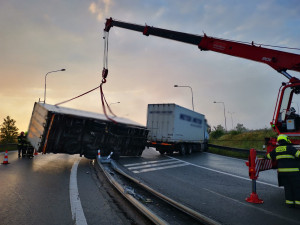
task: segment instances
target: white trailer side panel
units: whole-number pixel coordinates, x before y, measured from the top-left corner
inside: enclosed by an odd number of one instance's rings
[[[173,138],[174,124],[174,115],[175,105],[173,104],[149,104],[148,106],[147,121],[147,129],[149,130],[148,139],[152,141],[154,141],[167,142]]]
[[[148,104],[147,123],[147,128],[149,131],[148,140],[156,142],[191,142],[200,143],[204,142],[204,135],[207,128],[204,115],[190,110],[175,104]]]

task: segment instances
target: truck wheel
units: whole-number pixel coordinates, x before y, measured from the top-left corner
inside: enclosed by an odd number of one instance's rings
[[[208,151],[208,144],[206,143],[204,143],[204,147],[203,151],[206,152]]]
[[[168,150],[167,153],[169,155],[173,155],[173,150]]]
[[[181,144],[180,147],[179,152],[181,155],[185,155],[186,153],[186,146],[183,144]]]
[[[159,150],[159,153],[162,155],[166,154],[165,153],[165,151],[163,150]]]
[[[192,154],[193,145],[192,147],[192,145],[188,145],[187,148],[187,153],[188,155]]]

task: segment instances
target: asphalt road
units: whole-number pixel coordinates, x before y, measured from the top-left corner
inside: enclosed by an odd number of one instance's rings
[[[264,200],[264,204],[259,205],[247,203],[244,199],[251,194],[251,182],[248,177],[248,171],[244,160],[235,159],[208,153],[194,153],[189,156],[174,155],[173,157],[162,156],[151,148],[144,151],[142,157],[125,157],[120,159],[119,163],[123,170],[140,179],[153,188],[170,197],[223,224],[237,224],[254,225],[258,224],[287,225],[300,224],[300,210],[286,208],[284,204],[284,196],[283,189],[277,186],[276,171],[266,171],[260,174],[257,185],[257,192],[260,198]],[[101,224],[105,225],[112,224],[129,224],[133,223],[124,213],[112,197],[116,195],[109,191],[113,188],[103,186],[103,180],[101,181],[90,164],[90,160],[76,156],[57,154],[38,155],[33,159],[17,159],[17,152],[10,152],[8,156],[10,165],[0,165],[0,224],[76,224]],[[0,160],[3,160],[4,155],[0,153]],[[79,212],[82,207],[82,214]]]
[[[115,204],[112,200],[102,188],[96,176],[92,166],[89,166],[90,160],[76,156],[57,154],[38,155],[32,159],[23,158],[17,158],[17,152],[9,152],[8,157],[9,165],[0,165],[0,224],[7,224],[14,225],[25,224],[30,225],[43,224],[47,225],[60,224],[85,224],[114,224],[118,225],[125,224],[131,224],[131,222]],[[75,175],[78,192],[74,192],[71,182],[71,173],[76,162],[79,162],[77,171]],[[78,218],[79,213],[78,208],[78,198],[84,213],[84,215]],[[0,160],[3,160],[4,155],[0,153]],[[73,198],[73,207],[71,202]]]
[[[252,204],[245,201],[245,198],[249,196],[251,192],[251,182],[248,176],[248,168],[243,160],[226,157],[208,153],[194,153],[189,156],[174,155],[173,157],[162,156],[151,148],[144,151],[141,158],[122,158],[118,161],[123,170],[136,177],[158,191],[166,195],[223,224],[263,225],[289,225],[300,224],[300,209],[288,209],[284,203],[284,189],[278,187],[276,171],[272,170],[262,172],[259,177],[257,183],[257,192],[259,197],[264,200],[264,204]]]

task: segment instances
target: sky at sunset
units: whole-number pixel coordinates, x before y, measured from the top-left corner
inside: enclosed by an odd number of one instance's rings
[[[100,84],[103,65],[103,53],[104,49],[103,34],[105,19],[110,17],[127,22],[152,26],[194,34],[212,36],[226,39],[300,48],[300,0],[253,0],[249,1],[231,0],[108,0],[83,1],[77,0],[0,0],[0,125],[7,115],[15,119],[17,127],[21,130],[27,130],[34,103],[44,99],[45,73],[63,68],[67,71],[52,73],[47,76],[47,94],[46,103],[55,104],[71,98],[96,87]],[[109,32],[108,75],[107,82],[103,87],[108,104],[119,102],[110,106],[117,116],[125,117],[145,125],[147,104],[158,103],[174,103],[192,109],[191,93],[189,88],[174,88],[174,84],[192,87],[195,111],[205,114],[210,126],[224,125],[223,105],[212,102],[225,102],[227,125],[228,130],[240,123],[250,129],[269,128],[273,113],[279,87],[286,78],[266,65],[213,52],[201,51],[195,46],[151,36],[147,37],[140,33],[113,27]],[[99,90],[61,106],[102,113]],[[290,74],[299,78],[299,73],[290,70]],[[283,50],[300,54],[299,50]]]

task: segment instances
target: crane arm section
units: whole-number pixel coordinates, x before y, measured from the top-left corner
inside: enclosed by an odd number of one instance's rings
[[[145,26],[114,20],[110,17],[106,22],[105,27],[105,31],[109,32],[110,28],[114,26],[135,31],[140,32],[147,36],[151,35],[190,44],[197,45],[199,49],[204,51],[208,50],[233,56],[267,64],[277,71],[281,73],[289,79],[293,78],[285,71],[290,70],[300,72],[300,55],[266,48],[252,44],[238,42],[211,37],[204,35],[203,36],[168,30],[149,26],[145,25]]]

